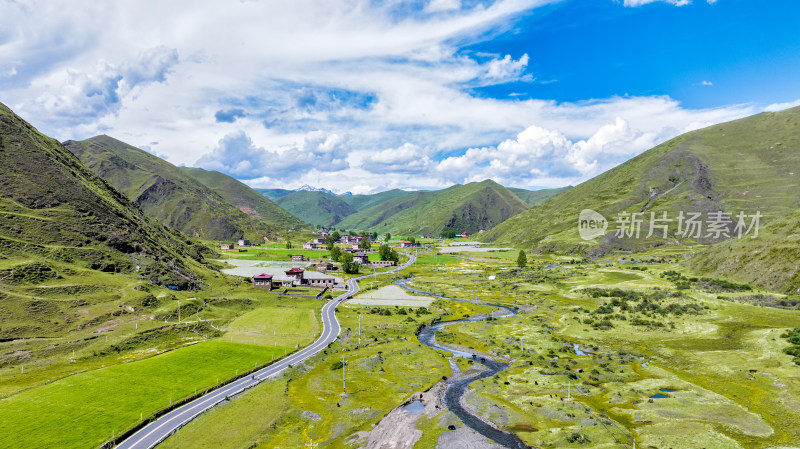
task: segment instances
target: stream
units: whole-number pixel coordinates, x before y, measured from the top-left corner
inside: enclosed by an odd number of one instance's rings
[[[490,316],[494,318],[502,318],[517,315],[518,309],[472,300],[446,297],[435,293],[415,289],[406,285],[407,278],[393,283],[413,293],[432,296],[440,299],[484,305],[501,309],[502,313],[497,314],[493,313],[487,316],[467,318],[459,320],[437,322],[432,325],[423,327],[418,334],[418,341],[434,349],[452,353],[454,357],[462,357],[474,360],[487,368],[480,374],[464,379],[460,379],[450,382],[445,394],[445,403],[450,411],[454,413],[465,425],[487,438],[505,447],[515,449],[527,449],[528,447],[520,438],[511,433],[502,431],[466,410],[461,401],[470,384],[478,380],[493,376],[507,368],[507,364],[470,353],[449,348],[438,343],[435,338],[436,332],[447,326],[485,320]],[[451,366],[455,364],[451,358]]]

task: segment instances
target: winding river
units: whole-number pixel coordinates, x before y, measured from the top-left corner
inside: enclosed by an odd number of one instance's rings
[[[449,348],[438,343],[435,338],[436,332],[448,326],[485,320],[488,316],[482,316],[458,320],[438,322],[432,325],[423,327],[418,334],[418,340],[431,348],[451,353],[456,357],[463,357],[472,359],[485,366],[486,370],[474,376],[464,379],[459,379],[449,384],[445,394],[445,404],[465,425],[487,438],[505,447],[515,449],[527,449],[528,447],[520,438],[511,433],[503,431],[471,413],[462,405],[462,399],[470,384],[478,380],[490,377],[506,369],[508,365],[504,363],[470,353]],[[497,318],[509,317],[518,314],[518,309],[472,300],[446,297],[435,293],[419,290],[406,285],[406,280],[400,280],[393,283],[413,293],[427,295],[442,299],[484,305],[499,309],[503,312],[497,314],[493,313],[489,316]]]

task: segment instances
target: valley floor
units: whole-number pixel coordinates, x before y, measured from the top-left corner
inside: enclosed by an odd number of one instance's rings
[[[781,336],[800,325],[800,311],[791,307],[765,307],[779,304],[784,297],[733,283],[693,277],[676,253],[649,254],[634,262],[615,260],[594,262],[539,255],[523,269],[516,267],[516,250],[442,255],[421,252],[416,266],[360,285],[368,304],[344,303],[336,312],[343,327],[339,339],[320,354],[203,415],[166,440],[160,447],[217,449],[301,447],[312,440],[325,448],[490,448],[498,446],[464,425],[441,400],[448,381],[482,372],[482,366],[469,358],[454,358],[421,344],[416,335],[421,325],[488,314],[494,309],[483,305],[432,298],[428,308],[405,306],[408,294],[390,284],[403,278],[413,288],[450,297],[514,307],[519,314],[448,326],[435,335],[439,343],[509,364],[501,373],[472,383],[461,404],[482,420],[519,437],[531,447],[616,448],[650,448],[800,448],[800,369],[784,351],[790,344]],[[323,301],[252,292],[252,288],[227,286],[190,308],[189,292],[178,294],[185,312],[178,326],[176,301],[162,302],[149,318],[121,315],[111,336],[122,352],[104,355],[97,338],[91,352],[79,352],[74,363],[66,349],[47,360],[65,375],[48,377],[48,363],[34,364],[28,374],[11,373],[17,366],[5,366],[0,384],[0,447],[95,447],[151,414],[216,383],[312,342],[319,330],[318,309]],[[159,330],[164,319],[169,330],[204,329],[191,337],[176,333],[160,343],[165,353],[151,358],[146,342],[126,351],[124,333],[140,325]],[[376,305],[368,299],[399,302]],[[422,397],[421,405],[405,406]]]

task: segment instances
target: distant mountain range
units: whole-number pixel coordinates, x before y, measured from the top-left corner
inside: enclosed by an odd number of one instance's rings
[[[262,194],[275,200],[277,204],[304,221],[313,225],[351,229],[419,235],[426,233],[437,234],[449,230],[472,233],[492,227],[509,217],[562,192],[567,188],[535,191],[520,189],[507,189],[491,181],[463,186],[457,186],[437,191],[407,191],[396,189],[373,194],[349,194],[335,195],[325,189],[303,188],[292,191],[279,189],[256,189]]]
[[[259,240],[266,234],[293,226],[302,226],[302,222],[287,214],[266,198],[256,198],[253,194],[246,200],[241,192],[250,188],[227,177],[183,170],[156,156],[108,136],[97,136],[86,140],[65,142],[65,147],[79,157],[84,164],[139,206],[146,213],[160,221],[164,225],[194,237],[213,240],[229,240],[244,237]],[[204,182],[210,183],[212,187],[206,186]]]

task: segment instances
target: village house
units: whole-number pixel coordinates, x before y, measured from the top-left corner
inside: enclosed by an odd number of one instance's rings
[[[305,256],[301,255],[291,255],[291,258],[292,262],[304,262],[309,261],[309,258]]]
[[[404,241],[402,242],[401,243],[401,248],[407,248],[420,247],[420,244],[416,242]]]
[[[394,261],[371,261],[370,264],[372,267],[376,268],[392,266],[396,266],[398,264]]]
[[[266,274],[260,274],[253,277],[253,284],[255,288],[263,288],[271,290],[273,286],[273,276]]]
[[[241,246],[250,246],[250,241],[246,239],[239,239],[238,241],[238,245]]]
[[[353,261],[362,265],[368,265],[369,263],[369,256],[366,254],[362,253],[358,253],[353,256]]]
[[[295,267],[289,270],[285,271],[286,276],[293,286],[302,285],[304,280],[304,274],[305,270],[301,268]]]
[[[320,271],[330,271],[335,270],[335,265],[334,267],[333,263],[328,262],[324,262],[316,265],[317,270]]]
[[[303,284],[313,287],[322,287],[333,288],[335,284],[335,278],[327,277],[325,278],[308,278],[303,280]]]
[[[317,238],[313,239],[312,243],[318,245],[322,245],[326,244],[326,242],[325,238]]]
[[[304,249],[316,250],[320,249],[324,249],[324,246],[321,246],[315,243],[305,243],[303,246]]]
[[[229,244],[227,243],[223,244],[221,244],[220,247],[221,251],[234,251],[235,249],[235,245],[232,243]]]
[[[470,237],[470,234],[466,232],[464,232],[456,236],[456,238],[466,238]]]

